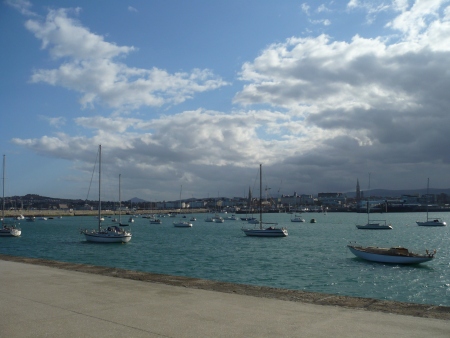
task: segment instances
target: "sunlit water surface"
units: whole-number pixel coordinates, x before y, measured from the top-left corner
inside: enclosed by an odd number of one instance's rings
[[[449,227],[418,227],[414,221],[426,219],[425,213],[372,214],[371,218],[386,219],[392,224],[394,230],[357,230],[354,224],[367,222],[366,215],[353,213],[307,213],[302,215],[306,223],[290,223],[291,214],[264,214],[264,221],[275,221],[289,230],[289,236],[285,238],[262,238],[246,237],[240,229],[247,225],[241,221],[226,221],[222,223],[205,223],[206,214],[195,214],[196,219],[192,228],[175,228],[172,224],[175,218],[162,218],[163,225],[150,224],[148,220],[138,216],[130,228],[134,237],[128,244],[104,244],[88,243],[79,232],[79,228],[96,228],[96,219],[92,217],[68,217],[43,221],[21,222],[22,234],[21,238],[0,238],[0,253],[12,255],[95,265],[229,282],[370,298],[450,306],[450,254]],[[352,240],[364,245],[383,246],[403,246],[414,251],[437,250],[436,258],[430,262],[413,266],[390,265],[368,262],[353,256],[346,246]],[[450,224],[450,213],[434,213],[434,217],[442,217]],[[309,223],[310,218],[316,218],[317,224]],[[104,224],[114,224],[107,217]]]

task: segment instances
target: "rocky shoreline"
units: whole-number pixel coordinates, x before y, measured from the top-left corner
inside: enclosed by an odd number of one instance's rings
[[[0,254],[1,260],[30,264],[41,265],[61,269],[102,275],[119,278],[123,278],[153,283],[160,283],[168,285],[191,288],[258,297],[270,298],[288,301],[308,303],[319,305],[340,306],[347,308],[388,313],[403,315],[446,320],[450,320],[450,307],[422,304],[380,300],[370,298],[352,297],[338,295],[282,289],[267,287],[237,284],[186,277],[143,272],[114,268],[71,263],[42,259],[12,256]]]

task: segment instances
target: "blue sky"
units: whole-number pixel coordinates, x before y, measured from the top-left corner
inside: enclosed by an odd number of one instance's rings
[[[357,177],[364,189],[371,171],[371,188],[423,189],[429,176],[433,187],[450,188],[449,162],[450,86],[450,4],[449,0],[345,1],[162,1],[24,1],[6,0],[0,6],[0,43],[2,47],[0,70],[1,150],[6,156],[6,195],[34,193],[52,197],[86,198],[98,146],[102,143],[104,199],[117,199],[118,174],[122,175],[122,199],[137,197],[152,201],[177,199],[183,186],[183,198],[213,196],[243,196],[254,183],[259,164],[263,164],[263,185],[281,194],[355,191]]]

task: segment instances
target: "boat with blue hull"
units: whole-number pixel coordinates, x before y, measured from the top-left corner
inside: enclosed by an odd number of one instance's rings
[[[349,244],[347,246],[352,253],[356,256],[363,259],[370,261],[382,263],[399,264],[417,264],[426,262],[431,261],[434,257],[436,251],[432,252],[428,252],[428,250],[423,254],[414,253],[403,247],[398,247],[384,248],[374,247],[370,246],[366,247],[358,245],[353,245]]]

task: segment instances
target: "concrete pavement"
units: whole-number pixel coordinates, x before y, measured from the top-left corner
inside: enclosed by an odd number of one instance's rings
[[[450,320],[416,317],[335,306],[321,305],[213,291],[134,280],[68,270],[53,267],[0,260],[0,337],[357,337],[450,337]]]

